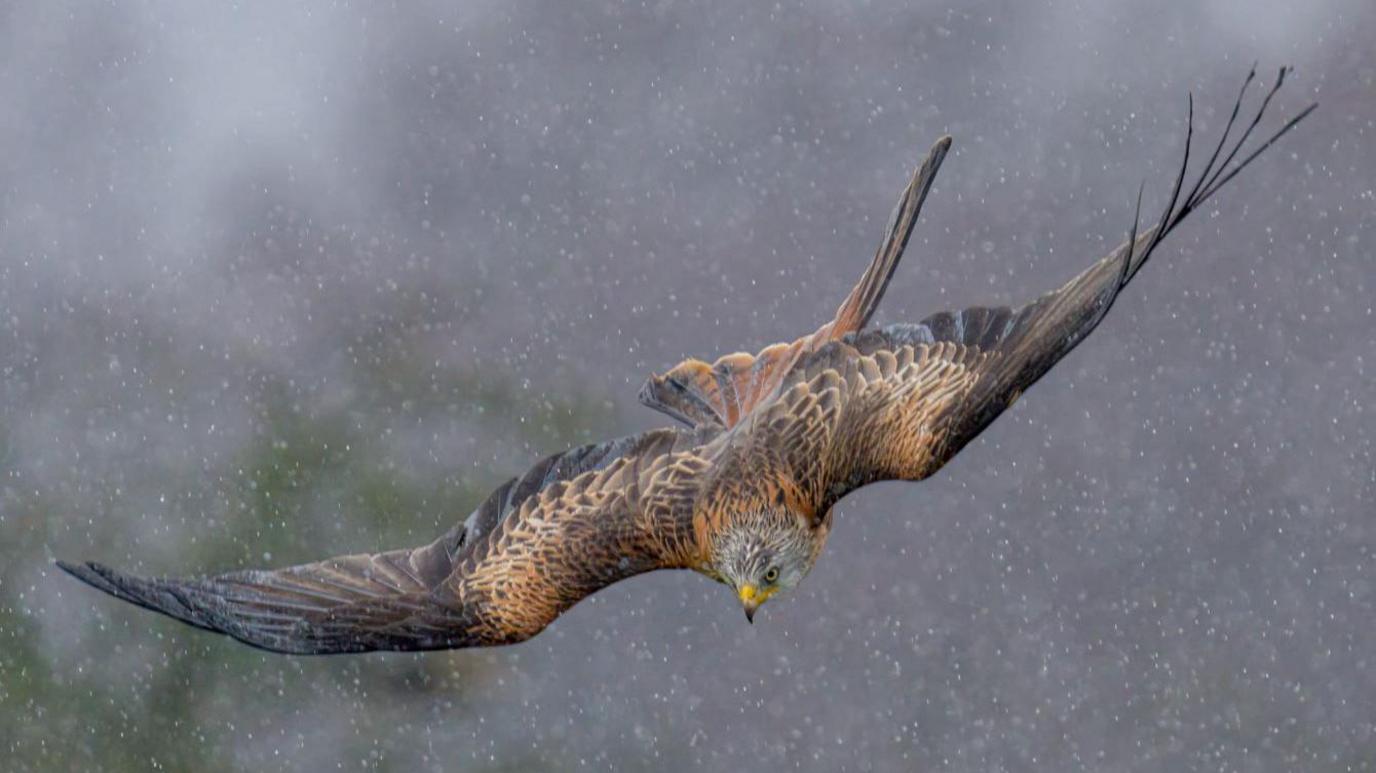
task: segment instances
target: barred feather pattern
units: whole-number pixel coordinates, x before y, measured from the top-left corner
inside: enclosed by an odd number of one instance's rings
[[[643,433],[553,454],[497,488],[479,507],[432,543],[416,548],[344,556],[282,569],[241,571],[197,579],[138,578],[93,562],[58,564],[73,576],[117,598],[270,651],[301,654],[434,649],[515,643],[533,636],[587,595],[622,579],[656,569],[693,569],[720,579],[713,558],[722,536],[756,524],[802,526],[814,561],[826,539],[833,504],[854,489],[884,479],[919,480],[941,468],[1095,328],[1168,233],[1315,108],[1311,105],[1250,151],[1243,150],[1288,71],[1284,67],[1234,144],[1228,142],[1255,70],[1247,76],[1219,142],[1188,190],[1193,108],[1190,99],[1184,156],[1163,214],[1139,233],[1140,203],[1125,243],[1059,288],[1018,308],[973,307],[934,314],[919,323],[866,328],[900,259],[951,139],[939,139],[904,190],[874,260],[829,323],[794,341],[708,363],[690,359],[646,383],[641,401],[691,425]]]

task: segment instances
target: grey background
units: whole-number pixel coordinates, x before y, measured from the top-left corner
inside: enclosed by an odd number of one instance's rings
[[[1284,2],[658,3],[97,3],[12,0],[0,6],[0,749],[7,769],[868,770],[1354,771],[1376,767],[1376,479],[1374,475],[1376,6],[1365,0]],[[862,269],[911,166],[941,132],[957,139],[878,321],[914,320],[943,307],[1021,300],[1055,286],[1123,237],[1143,178],[1150,211],[1162,205],[1182,142],[1186,91],[1195,91],[1202,137],[1215,138],[1251,61],[1298,66],[1272,122],[1318,98],[1320,111],[1175,234],[1093,337],[939,475],[921,484],[878,484],[843,501],[828,552],[793,597],[768,604],[750,628],[729,593],[690,572],[645,576],[598,593],[529,644],[496,651],[306,659],[269,656],[112,601],[53,571],[52,558],[93,558],[143,573],[175,574],[281,564],[428,541],[524,464],[564,446],[660,425],[633,397],[644,376],[676,362],[789,339],[823,322]]]

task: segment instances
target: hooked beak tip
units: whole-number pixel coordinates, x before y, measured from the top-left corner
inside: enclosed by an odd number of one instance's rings
[[[753,617],[756,610],[762,601],[761,595],[755,585],[751,584],[744,584],[738,590],[738,595],[744,609],[748,622],[753,623]]]

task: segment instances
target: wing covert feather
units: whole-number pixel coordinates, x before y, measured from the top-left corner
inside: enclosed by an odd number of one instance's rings
[[[647,382],[641,400],[696,427],[659,430],[578,448],[548,457],[495,490],[469,517],[427,546],[346,556],[270,571],[241,571],[198,579],[144,579],[91,563],[58,565],[82,581],[124,600],[267,650],[303,654],[447,648],[512,643],[532,636],[588,594],[634,574],[661,568],[705,567],[707,518],[723,518],[748,506],[739,493],[747,485],[802,505],[821,518],[846,492],[880,479],[918,479],[934,473],[1092,331],[1168,233],[1313,109],[1312,105],[1234,164],[1288,70],[1284,68],[1232,150],[1223,153],[1253,72],[1249,74],[1219,142],[1194,185],[1184,192],[1193,124],[1187,124],[1185,155],[1161,220],[1138,236],[1136,222],[1126,243],[1059,289],[1017,309],[977,307],[932,315],[922,322],[865,331],[892,275],[951,140],[940,139],[906,188],[872,264],[830,322],[792,343],[725,357],[711,365],[692,359]]]
[[[1251,122],[1228,154],[1222,153],[1253,72],[1247,78],[1222,137],[1191,189],[1181,198],[1189,165],[1193,106],[1191,98],[1184,154],[1167,207],[1157,223],[1139,234],[1136,220],[1126,242],[1059,288],[1017,309],[976,307],[935,314],[916,324],[896,324],[882,329],[855,331],[801,356],[773,395],[730,441],[784,464],[780,475],[791,478],[820,518],[838,498],[855,488],[881,479],[922,479],[940,468],[1098,326],[1120,293],[1152,255],[1162,239],[1254,159],[1313,110],[1312,104],[1230,168],[1288,72],[1284,67]]]
[[[351,653],[378,650],[428,650],[512,643],[532,636],[580,599],[610,583],[641,572],[683,565],[694,549],[690,506],[697,475],[705,467],[693,457],[710,432],[668,429],[577,448],[542,460],[522,476],[502,485],[470,517],[433,542],[419,548],[345,556],[271,571],[249,570],[196,579],[140,578],[94,563],[58,565],[84,582],[121,599],[266,650],[297,654]]]

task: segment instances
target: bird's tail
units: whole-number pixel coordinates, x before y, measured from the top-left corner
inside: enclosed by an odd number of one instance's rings
[[[937,140],[914,174],[895,207],[885,230],[885,237],[867,270],[837,310],[832,321],[813,337],[816,346],[863,328],[874,314],[902,257],[919,215],[939,169],[951,146],[951,136],[943,136]]]
[[[640,392],[641,403],[694,426],[734,426],[763,400],[768,398],[800,356],[864,327],[875,312],[898,265],[936,175],[951,146],[951,137],[943,136],[932,147],[902,193],[885,230],[885,238],[868,268],[831,318],[813,333],[787,343],[774,344],[753,355],[743,352],[726,355],[711,364],[691,357],[664,374],[650,376]]]

